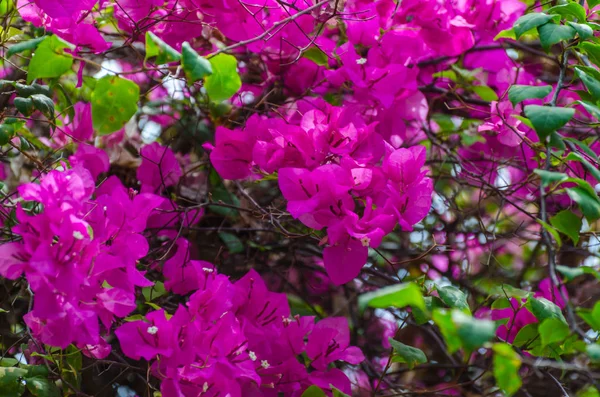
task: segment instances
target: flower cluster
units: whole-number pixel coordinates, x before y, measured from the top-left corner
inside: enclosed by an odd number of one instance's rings
[[[162,380],[161,389],[163,395],[173,397],[198,395],[265,396],[281,393],[297,397],[308,387],[315,384],[327,390],[333,386],[346,393],[350,393],[350,382],[343,372],[330,366],[336,360],[358,365],[364,358],[360,350],[350,345],[348,324],[346,318],[330,317],[315,323],[315,317],[291,316],[286,294],[269,292],[258,273],[252,270],[235,283],[226,276],[218,273],[213,264],[189,259],[189,242],[181,237],[177,242],[176,253],[164,264],[165,286],[178,294],[192,293],[185,306],[181,304],[173,316],[161,310],[149,312],[144,320],[127,322],[115,331],[124,353],[131,358],[152,360],[152,368],[155,375]]]
[[[223,178],[240,179],[262,173],[277,173],[280,190],[287,201],[287,208],[291,215],[312,229],[327,229],[327,246],[324,251],[325,268],[334,283],[343,284],[356,277],[367,260],[368,247],[377,247],[385,236],[391,232],[398,223],[406,232],[426,216],[430,208],[433,186],[424,169],[426,150],[423,146],[395,149],[375,131],[375,123],[368,123],[351,107],[344,109],[324,104],[319,108],[306,111],[296,124],[255,116],[248,120],[245,130],[234,130],[218,127],[216,131],[216,142],[210,154],[211,162]]]

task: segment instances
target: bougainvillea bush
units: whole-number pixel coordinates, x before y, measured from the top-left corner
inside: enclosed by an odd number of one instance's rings
[[[0,0],[0,397],[141,397],[600,396],[600,195],[600,0]]]

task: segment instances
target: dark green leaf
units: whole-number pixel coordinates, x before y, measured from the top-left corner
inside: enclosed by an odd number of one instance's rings
[[[526,117],[531,121],[541,141],[544,141],[552,132],[556,131],[568,123],[572,118],[575,112],[575,110],[571,108],[553,107],[534,105],[529,105],[524,108]]]
[[[599,272],[593,268],[588,266],[572,267],[557,265],[556,268],[568,281],[572,281],[574,279],[583,275],[588,274],[593,275],[596,279],[600,280],[600,272]]]
[[[466,295],[460,290],[452,286],[447,286],[445,287],[437,288],[438,293],[442,301],[451,308],[456,308],[466,312],[467,313],[471,313],[470,308],[468,304]]]
[[[218,54],[210,59],[213,73],[205,78],[205,82],[204,86],[211,101],[220,102],[230,99],[241,87],[241,80],[237,68],[237,59],[233,56],[226,54]]]
[[[50,97],[52,96],[52,93],[48,86],[35,83],[31,85],[27,85],[19,83],[15,83],[15,88],[19,96],[24,97],[28,97],[35,94],[41,94]]]
[[[149,60],[148,59],[156,56],[155,63],[160,65],[173,62],[179,61],[181,58],[181,54],[172,47],[166,43],[153,33],[148,31],[147,30],[145,38],[146,44],[146,48],[145,60]]]
[[[576,101],[576,104],[577,103],[584,107],[584,109],[588,112],[595,118],[600,121],[600,108],[599,108],[595,105],[589,102],[585,101]]]
[[[457,329],[458,335],[462,342],[462,346],[468,351],[473,351],[491,340],[495,337],[497,326],[493,321],[478,319],[457,310],[452,310],[452,319]]]
[[[525,100],[530,99],[540,99],[544,98],[549,95],[552,90],[552,87],[547,85],[545,86],[514,85],[510,87],[508,94],[509,99],[513,105],[513,106]]]
[[[394,350],[394,355],[392,361],[400,363],[406,363],[411,370],[415,365],[422,364],[427,362],[427,358],[423,351],[419,349],[402,343],[390,337],[389,341],[391,345]]]
[[[573,22],[567,22],[568,25],[574,28],[581,39],[584,40],[588,39],[592,37],[594,33],[592,28],[586,24],[577,23]]]
[[[212,74],[213,72],[213,68],[210,62],[205,58],[201,56],[185,41],[182,46],[182,67],[185,72],[187,79],[190,84],[195,82]]]
[[[567,193],[572,200],[578,204],[581,210],[588,221],[594,221],[600,218],[600,200],[595,192],[590,192],[590,190],[580,186],[576,186],[578,187],[566,188]]]
[[[92,112],[93,126],[100,135],[107,135],[120,129],[134,116],[138,109],[138,103],[140,91],[138,85],[132,81],[116,76],[105,76],[97,82],[96,86],[92,94]]]
[[[553,183],[561,182],[567,180],[568,178],[567,174],[556,172],[537,169],[533,172],[539,176],[540,176],[542,184],[545,187]]]
[[[596,100],[600,99],[600,82],[595,76],[595,74],[590,74],[588,68],[579,67],[575,67],[576,72],[578,76],[582,81],[589,92]]]
[[[405,283],[386,287],[385,287],[375,291],[363,294],[358,297],[358,306],[361,311],[367,307],[380,308],[387,308],[391,307],[402,308],[408,306],[415,307],[424,311],[426,308],[421,290],[415,283]]]
[[[54,103],[51,98],[47,97],[46,95],[40,94],[34,94],[29,97],[32,101],[35,108],[44,114],[48,119],[53,120],[55,116]]]
[[[523,16],[518,19],[515,23],[513,27],[515,34],[516,39],[519,39],[521,35],[532,29],[544,24],[550,21],[553,17],[549,15],[542,13],[531,13]]]
[[[586,352],[590,358],[592,362],[596,363],[600,363],[600,344],[594,343],[586,346]]]
[[[26,388],[26,383],[23,378],[27,373],[25,369],[13,367],[0,367],[0,391],[2,391],[2,397],[19,397],[25,392]]]
[[[600,65],[600,45],[591,43],[586,41],[579,44],[579,48],[580,48],[586,52],[591,62],[598,66]]]
[[[574,38],[576,34],[575,29],[569,26],[564,25],[560,25],[552,23],[548,23],[538,27],[538,31],[540,36],[540,40],[543,47],[547,50],[553,45],[558,43],[562,41],[566,41]]]
[[[521,366],[521,357],[515,352],[511,346],[505,343],[496,343],[493,347],[494,354],[493,363],[493,371],[498,387],[509,397],[513,395],[521,389],[522,381],[519,375],[519,370]]]
[[[10,58],[13,55],[29,50],[33,50],[37,48],[40,43],[46,39],[46,36],[42,37],[20,42],[11,46],[6,53],[6,58]]]
[[[42,78],[53,78],[58,77],[70,70],[73,63],[73,59],[71,55],[65,52],[65,49],[72,48],[72,45],[64,41],[57,36],[53,35],[45,38],[38,46],[30,62],[27,77],[28,84],[35,79]]]
[[[322,389],[315,385],[313,385],[308,388],[302,393],[301,397],[326,397],[325,393]]]
[[[27,388],[33,396],[38,397],[63,397],[56,385],[47,378],[38,377],[26,378]]]
[[[535,220],[541,225],[545,228],[544,229],[552,235],[559,249],[562,245],[562,241],[558,232],[553,226],[545,222],[540,219]]]
[[[572,2],[570,3],[554,6],[546,11],[550,14],[556,14],[560,15],[564,17],[571,17],[575,19],[580,22],[585,22],[587,18],[585,9],[580,5]]]
[[[27,117],[31,116],[35,109],[34,106],[33,102],[30,98],[26,98],[18,97],[14,99],[13,103],[17,110],[22,114]]]
[[[582,222],[580,218],[572,212],[568,210],[563,210],[554,216],[550,218],[550,223],[559,231],[566,235],[577,245],[579,238],[579,234],[582,226]]]
[[[590,157],[597,161],[600,161],[600,158],[590,149],[588,145],[587,145],[583,142],[577,139],[573,138],[564,138],[565,140],[570,142],[576,145],[577,146]]]
[[[232,254],[236,254],[244,252],[244,245],[238,237],[234,234],[226,232],[219,232],[219,236],[224,243],[227,247],[228,251]]]

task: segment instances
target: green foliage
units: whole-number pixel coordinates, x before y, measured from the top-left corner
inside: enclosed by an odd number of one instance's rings
[[[313,385],[308,388],[302,393],[301,397],[326,397],[325,393],[322,389],[315,385]]]
[[[563,41],[569,40],[575,37],[576,33],[577,33],[575,29],[570,26],[564,25],[560,25],[552,23],[548,23],[538,27],[538,30],[542,46],[547,50],[553,45]]]
[[[494,356],[493,361],[493,371],[497,384],[507,396],[512,396],[521,388],[522,382],[518,372],[521,366],[521,358],[513,349],[510,345],[503,343],[496,343],[493,347]]]
[[[570,2],[572,3],[563,4],[552,7],[546,11],[550,14],[556,14],[560,15],[564,18],[573,18],[578,21],[582,22],[586,21],[586,11],[582,6],[574,2]]]
[[[559,319],[555,318],[548,318],[539,325],[538,330],[541,338],[542,346],[546,346],[555,343],[564,341],[570,333],[569,327],[566,323]]]
[[[568,210],[563,210],[554,216],[550,218],[550,223],[559,231],[566,235],[577,245],[579,238],[579,233],[581,229],[582,225],[581,219],[572,212]]]
[[[572,200],[578,204],[587,220],[590,221],[594,221],[600,218],[600,200],[591,186],[583,184],[582,185],[565,189]]]
[[[61,76],[70,70],[73,63],[73,59],[71,55],[65,52],[66,49],[72,49],[73,46],[58,37],[53,35],[45,38],[38,46],[29,64],[27,79],[27,83],[40,78],[53,78]]]
[[[138,109],[138,102],[140,94],[139,87],[132,81],[116,76],[105,76],[98,81],[92,94],[92,114],[93,126],[100,135],[107,135],[120,129],[134,116]]]
[[[451,308],[456,308],[461,310],[469,314],[471,313],[470,308],[468,304],[466,295],[460,290],[455,287],[451,286],[444,286],[446,287],[437,288],[438,293],[442,301]]]
[[[156,56],[155,63],[160,64],[164,64],[179,61],[181,58],[181,54],[172,47],[166,43],[153,33],[148,31],[145,38],[146,40],[146,48],[145,61]]]
[[[578,77],[580,78],[589,92],[596,100],[600,99],[600,82],[598,79],[598,72],[594,69],[590,67],[584,67],[580,66],[574,68]]]
[[[600,302],[596,302],[593,309],[578,308],[577,313],[594,331],[600,332]]]
[[[523,34],[532,29],[545,24],[551,20],[552,20],[553,16],[542,13],[531,13],[523,16],[518,19],[515,23],[513,27],[516,39],[519,39]]]
[[[570,108],[553,107],[534,105],[529,105],[524,108],[526,117],[531,121],[542,143],[553,132],[561,128],[569,122],[575,114],[575,110]]]
[[[566,324],[566,321],[560,309],[557,305],[550,301],[545,298],[535,298],[530,296],[527,301],[526,306],[528,309],[538,320],[541,323],[550,318],[557,319]]]
[[[358,299],[358,306],[361,311],[367,307],[378,308],[386,308],[393,307],[400,308],[408,306],[417,308],[425,311],[426,309],[425,302],[420,288],[415,283],[405,283],[386,287],[360,295]]]
[[[495,335],[496,329],[496,325],[493,321],[476,319],[460,310],[455,309],[451,310],[437,309],[433,311],[433,320],[440,329],[445,340],[450,354],[461,348],[471,352],[489,342]]]
[[[594,33],[592,28],[589,25],[572,22],[568,21],[567,24],[568,25],[575,29],[580,38],[584,40],[588,39],[592,37]]]
[[[200,80],[212,74],[213,72],[211,63],[205,58],[201,56],[190,46],[188,42],[184,42],[182,45],[182,54],[181,61],[182,67],[186,75],[187,80],[190,84]]]
[[[48,37],[44,36],[37,38],[28,40],[20,42],[11,46],[6,53],[6,58],[10,58],[13,55],[26,51],[35,50],[41,42],[45,40]]]
[[[244,252],[245,248],[244,245],[238,237],[234,234],[226,232],[219,232],[220,239],[224,242],[227,247],[228,251],[232,254],[236,254]]]
[[[587,53],[588,56],[591,62],[598,66],[599,64],[600,66],[600,45],[591,43],[586,41],[585,42],[581,42],[578,47]]]
[[[406,363],[411,370],[415,365],[422,364],[427,362],[427,358],[423,351],[419,349],[402,343],[390,337],[389,341],[394,351],[394,354],[392,360],[393,362],[402,363]]]
[[[235,57],[225,54],[219,54],[209,59],[213,73],[205,78],[205,84],[204,86],[211,101],[220,102],[230,99],[241,87],[241,79],[237,69],[237,61]]]
[[[552,86],[544,85],[546,86],[536,86],[518,85],[514,85],[510,87],[508,94],[509,99],[513,105],[513,106],[525,100],[530,99],[540,99],[544,98],[549,95],[552,90]]]

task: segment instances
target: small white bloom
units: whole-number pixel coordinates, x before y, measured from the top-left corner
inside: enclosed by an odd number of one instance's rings
[[[84,236],[81,232],[77,231],[74,231],[73,233],[73,237],[78,240],[82,240],[84,237]]]
[[[359,58],[361,59],[357,59],[356,62],[358,65],[362,65],[366,64],[367,60],[366,58]]]
[[[249,351],[249,356],[252,361],[256,361],[257,360],[257,356],[256,355],[253,351]]]
[[[104,206],[103,209],[103,211],[107,211],[107,206]]]
[[[371,239],[368,237],[366,236],[360,239],[361,243],[364,247],[369,247]]]
[[[207,392],[207,391],[209,387],[208,383],[206,382],[204,382],[203,387],[202,389],[204,393]]]
[[[270,365],[267,360],[263,360],[261,361],[261,365],[264,369],[268,369],[270,366]]]
[[[201,269],[206,273],[213,273],[214,271],[214,269],[204,267],[204,268]]]
[[[155,335],[158,331],[159,330],[157,326],[151,326],[147,328],[147,333],[151,335]]]

